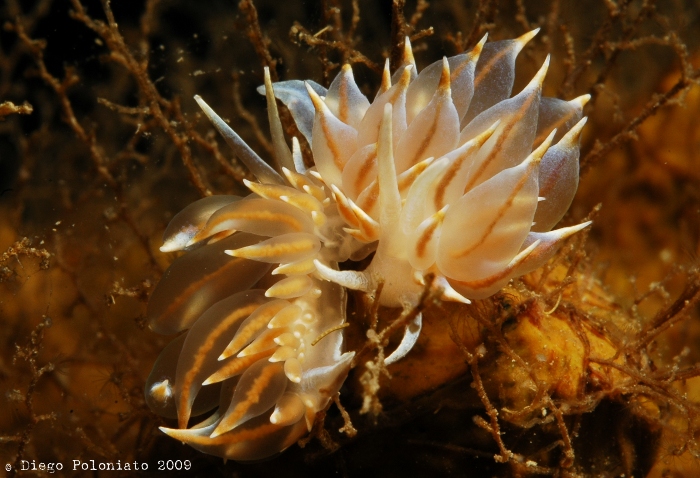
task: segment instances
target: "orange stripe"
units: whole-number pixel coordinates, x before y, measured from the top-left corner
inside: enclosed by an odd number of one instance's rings
[[[270,384],[273,377],[284,370],[282,363],[271,363],[260,370],[260,375],[256,378],[248,391],[244,400],[236,404],[232,412],[224,417],[216,429],[224,429],[232,427],[242,418],[251,407],[260,401],[260,396]]]
[[[378,183],[375,181],[368,187],[371,188],[362,205],[358,205],[359,207],[369,214],[372,210],[378,198],[379,191],[378,187]]]
[[[306,275],[298,275],[296,276],[291,276],[281,280],[270,287],[266,293],[271,297],[278,297],[282,296],[293,297],[298,297],[302,295],[311,288],[313,284],[310,278]]]
[[[224,215],[214,223],[213,223],[198,235],[204,236],[205,233],[213,229],[224,222],[231,220],[245,220],[256,221],[277,222],[281,222],[286,224],[298,231],[303,230],[303,225],[297,220],[291,216],[281,213],[275,213],[263,210],[259,210],[257,211],[242,211],[234,212]]]
[[[388,68],[385,67],[382,72],[382,76],[379,91],[377,97],[389,90],[391,86],[391,74]]]
[[[533,144],[540,144],[546,139],[553,129],[557,129],[559,133],[567,133],[560,128],[566,123],[566,122],[573,118],[578,111],[574,109],[565,116],[561,118],[556,122],[545,130],[540,133],[540,135],[535,138]]]
[[[401,174],[398,179],[398,187],[400,192],[403,192],[409,188],[417,178],[429,165],[424,163],[425,159],[415,165],[410,169]],[[406,175],[404,174],[410,170],[410,174]]]
[[[332,139],[333,137],[330,133],[327,122],[326,115],[322,113],[321,116],[321,125],[327,145],[333,157],[333,161],[337,168],[342,171],[344,164],[340,159],[339,147]]]
[[[312,211],[320,213],[324,212],[323,211],[323,205],[315,198],[311,195],[304,192],[305,193],[301,193],[288,196],[287,203],[301,209],[306,212],[310,213]]]
[[[371,170],[374,165],[374,161],[376,158],[377,151],[376,147],[366,158],[360,169],[358,174],[355,179],[354,186],[355,190],[357,191],[361,188],[362,184]]]
[[[168,316],[173,314],[179,307],[183,303],[190,299],[191,296],[200,291],[204,283],[210,282],[214,282],[216,278],[228,274],[232,269],[234,270],[239,267],[242,261],[246,261],[248,259],[238,258],[234,258],[219,269],[210,274],[204,276],[198,281],[192,283],[181,293],[175,297],[167,308],[160,316],[158,322],[168,322]]]
[[[261,352],[278,347],[274,340],[288,329],[276,328],[276,329],[268,330],[262,333],[249,345],[242,350],[239,354],[245,352],[246,356],[260,353]]]
[[[359,223],[354,213],[350,207],[347,203],[347,199],[336,194],[336,204],[338,211],[342,217],[345,221],[347,223],[355,227],[359,227]]]
[[[197,435],[187,438],[188,443],[208,446],[240,443],[260,439],[284,428],[270,423],[266,423],[258,427],[236,431],[231,433],[226,433],[213,438],[206,436]]]
[[[437,120],[442,108],[442,101],[439,101],[436,107],[436,113],[433,119],[433,121],[422,142],[418,148],[416,149],[412,159],[408,164],[407,169],[416,164],[433,139],[435,132],[437,124]]]
[[[471,63],[472,59],[470,54],[466,54],[467,58],[466,60],[459,63],[456,68],[450,70],[451,74],[451,77],[457,77],[461,72],[464,68],[466,68],[467,64]]]
[[[474,90],[475,92],[480,83],[484,78],[492,69],[497,62],[508,53],[513,46],[511,44],[506,48],[500,51],[488,61],[480,71],[478,75],[474,78]]]
[[[493,149],[481,164],[475,174],[471,177],[469,183],[465,186],[465,191],[469,191],[480,176],[481,176],[491,162],[501,151],[505,142],[509,136],[511,131],[524,115],[526,110],[532,103],[535,95],[529,95],[519,110],[511,117],[511,121],[505,125]]]
[[[239,352],[242,347],[246,345],[257,332],[266,327],[270,320],[280,311],[289,306],[285,305],[278,307],[273,307],[268,304],[274,304],[275,302],[267,303],[265,310],[260,313],[252,320],[246,323],[243,328],[238,330],[235,335],[233,340],[229,343],[223,353],[224,355],[229,356]]]
[[[277,257],[285,254],[307,252],[313,251],[316,247],[317,243],[315,241],[304,238],[293,242],[286,242],[278,244],[257,245],[249,246],[237,249],[231,252],[241,254],[250,259]]]
[[[249,189],[262,197],[269,199],[279,199],[280,196],[286,195],[299,194],[299,192],[291,187],[275,185],[263,184],[252,182],[250,182],[248,186]]]
[[[452,253],[452,257],[456,258],[463,257],[472,252],[486,241],[489,235],[492,233],[495,226],[505,213],[511,206],[515,198],[524,185],[528,180],[534,166],[534,161],[529,166],[527,172],[521,178],[514,189],[511,193],[506,202],[500,209],[480,239],[473,245],[461,251]]]
[[[213,348],[217,339],[236,321],[245,316],[249,315],[259,307],[260,303],[254,303],[235,310],[224,319],[206,336],[206,340],[202,343],[194,354],[194,362],[188,370],[183,379],[178,411],[179,426],[182,428],[186,427],[186,422],[189,418],[190,410],[189,403],[191,392],[191,388],[196,376],[200,371],[206,358]]]
[[[449,279],[449,284],[457,284],[473,289],[480,289],[485,288],[504,278],[513,271],[514,267],[507,267],[500,272],[496,274],[480,280],[467,282],[453,279]]]
[[[416,245],[416,255],[421,258],[425,256],[425,250],[429,241],[432,237],[434,232],[437,228],[438,222],[433,222],[421,235]]]
[[[458,171],[466,159],[473,153],[482,147],[491,135],[487,138],[483,139],[484,132],[475,138],[483,138],[479,141],[474,143],[474,145],[463,152],[463,154],[454,159],[448,169],[446,170],[436,188],[434,199],[434,205],[437,210],[440,210],[444,205],[444,195],[450,183],[455,179],[457,171]]]
[[[308,178],[298,173],[289,170],[288,176],[294,187],[301,193],[310,194],[320,202],[324,200],[326,196],[322,189],[317,186],[311,182]],[[308,186],[310,193],[306,193],[303,186]]]
[[[552,190],[559,180],[561,176],[561,171],[564,166],[565,161],[560,161],[555,168],[551,170],[546,182],[540,186],[539,192],[539,196],[546,197],[548,193]]]
[[[514,270],[523,263],[526,259],[530,257],[534,251],[531,251],[529,254],[523,257],[516,263],[506,267],[501,271],[484,279],[473,281],[461,281],[454,279],[448,279],[449,284],[457,284],[474,289],[485,288],[502,279],[509,275]]]
[[[274,349],[270,349],[253,355],[236,358],[226,363],[206,380],[207,384],[217,383],[239,374],[249,367],[254,363],[263,358],[270,356],[274,353]]]
[[[440,210],[444,205],[444,196],[447,188],[455,177],[457,172],[466,158],[471,154],[472,150],[471,148],[461,156],[455,159],[443,175],[436,188],[433,200],[435,209]]]
[[[348,110],[347,94],[348,86],[348,82],[346,81],[346,77],[341,71],[341,80],[339,92],[339,119],[347,124]]]

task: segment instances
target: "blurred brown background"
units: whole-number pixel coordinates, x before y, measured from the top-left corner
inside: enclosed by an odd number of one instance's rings
[[[694,365],[700,361],[700,322],[695,305],[700,229],[700,90],[697,85],[700,62],[700,4],[696,1],[593,0],[529,1],[525,0],[345,1],[272,0],[191,2],[182,0],[112,2],[111,9],[97,1],[6,0],[0,7],[0,309],[0,465],[61,461],[69,469],[73,460],[148,462],[153,475],[158,459],[189,459],[200,476],[301,476],[308,473],[348,476],[512,476],[524,469],[494,462],[498,450],[472,418],[484,412],[469,385],[472,379],[458,354],[442,372],[438,362],[424,362],[419,374],[383,383],[384,413],[376,420],[358,413],[362,398],[356,370],[341,397],[359,432],[353,439],[336,431],[343,422],[334,406],[328,412],[327,438],[340,447],[331,453],[315,438],[304,449],[294,446],[269,463],[240,465],[205,456],[164,437],[156,428],[161,422],[144,406],[142,385],[156,356],[169,339],[148,331],[144,316],[149,292],[174,256],[158,252],[161,234],[171,215],[204,194],[241,193],[244,172],[200,114],[192,96],[198,93],[264,157],[269,156],[264,98],[255,92],[266,64],[282,79],[311,79],[327,85],[344,61],[352,61],[357,82],[372,97],[380,79],[377,68],[396,53],[397,39],[410,34],[419,67],[471,48],[486,31],[493,40],[511,38],[540,25],[543,29],[519,57],[515,92],[528,81],[549,52],[553,55],[544,94],[568,99],[592,93],[581,151],[582,176],[578,194],[564,223],[577,223],[602,203],[585,246],[586,266],[576,275],[578,283],[595,282],[610,309],[625,316],[618,337],[630,337],[667,312],[675,323],[643,350],[644,369],[684,371],[684,380],[662,374],[648,379],[669,383],[657,390],[639,376],[630,384],[652,390],[638,392],[658,408],[658,420],[632,418],[619,425],[634,391],[611,393],[591,412],[578,416],[581,438],[574,437],[575,461],[565,467],[548,438],[538,442],[536,427],[522,433],[512,423],[504,430],[517,436],[508,444],[525,459],[551,459],[547,473],[565,476],[618,476],[628,470],[655,476],[693,476],[700,473],[697,437],[700,388]],[[423,354],[448,342],[449,329],[437,319],[435,336],[422,339]],[[674,301],[686,292],[689,304],[673,310]],[[407,382],[426,382],[407,393]]]

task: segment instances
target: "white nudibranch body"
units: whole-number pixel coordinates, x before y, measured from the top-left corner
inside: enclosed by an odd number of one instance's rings
[[[540,96],[549,58],[523,91],[512,97],[515,58],[537,30],[516,39],[490,43],[484,38],[471,52],[438,61],[418,73],[407,38],[403,62],[391,76],[387,62],[380,89],[372,103],[360,92],[346,64],[327,90],[314,82],[288,81],[272,84],[267,69],[261,93],[266,95],[276,168],[267,165],[199,96],[195,99],[258,182],[245,181],[252,194],[246,197],[212,196],[193,203],[173,218],[165,233],[163,251],[187,250],[166,272],[149,300],[148,312],[151,328],[160,333],[175,333],[188,329],[163,350],[146,384],[146,399],[153,412],[178,420],[178,428],[161,428],[165,433],[207,453],[238,460],[258,460],[282,451],[310,430],[315,414],[327,406],[347,375],[354,353],[342,351],[346,288],[373,293],[383,284],[378,300],[384,306],[409,308],[418,302],[426,275],[431,273],[445,300],[464,302],[491,296],[512,279],[537,268],[550,258],[562,241],[590,223],[552,230],[568,209],[578,184],[579,137],[586,120],[581,114],[589,95],[567,101]],[[275,99],[286,105],[313,152],[314,167],[307,169],[295,137],[290,150],[283,133]],[[401,345],[385,361],[391,363],[403,357],[415,343],[421,328],[420,314],[406,329]],[[370,265],[363,271],[339,271],[337,263],[373,254]],[[189,418],[215,410],[206,419],[188,428]]]

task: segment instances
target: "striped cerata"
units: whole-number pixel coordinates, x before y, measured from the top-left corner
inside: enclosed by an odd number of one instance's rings
[[[418,302],[426,274],[432,274],[444,300],[462,302],[491,296],[510,280],[542,265],[565,239],[590,223],[551,230],[568,209],[578,185],[579,138],[586,119],[581,116],[589,95],[567,101],[540,96],[549,58],[524,90],[511,97],[516,56],[538,30],[515,39],[489,43],[484,39],[469,52],[437,61],[418,73],[408,38],[405,43],[403,62],[392,75],[387,61],[379,91],[371,103],[356,85],[350,65],[345,65],[328,89],[308,80],[271,83],[268,70],[260,92],[266,96],[275,162],[274,168],[260,158],[199,96],[195,100],[257,180],[244,182],[251,192],[247,197],[213,196],[198,200],[175,216],[165,231],[162,251],[187,251],[171,264],[150,298],[147,312],[152,330],[164,334],[182,333],[164,349],[146,383],[146,400],[154,412],[177,421],[177,428],[160,428],[163,432],[203,452],[241,461],[263,459],[284,450],[310,430],[317,412],[326,408],[346,377],[355,353],[342,351],[347,288],[374,294],[381,283],[380,305],[408,309]],[[314,166],[307,169],[297,138],[292,138],[291,150],[284,136],[275,100],[289,108],[299,130],[312,149]],[[421,329],[421,315],[406,327],[401,345],[385,361],[390,364],[404,356],[413,346]],[[338,263],[372,255],[366,270],[339,270]]]

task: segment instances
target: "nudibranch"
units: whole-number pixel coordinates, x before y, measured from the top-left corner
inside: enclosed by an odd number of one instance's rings
[[[549,57],[524,90],[510,98],[517,56],[538,29],[513,40],[486,43],[485,36],[471,51],[433,63],[419,73],[407,38],[402,63],[392,75],[387,60],[379,90],[371,103],[355,83],[351,67],[346,64],[327,89],[311,81],[271,82],[268,69],[260,92],[266,96],[275,163],[274,168],[260,158],[200,97],[194,98],[257,181],[246,181],[250,196],[214,196],[201,199],[177,214],[166,229],[162,251],[186,251],[166,271],[148,303],[150,327],[163,335],[184,332],[164,349],[146,383],[146,401],[155,413],[178,420],[178,428],[161,428],[165,433],[207,453],[242,461],[262,459],[285,449],[310,430],[316,414],[327,406],[347,375],[354,353],[342,351],[347,288],[375,294],[381,306],[409,308],[417,304],[428,273],[445,300],[464,302],[491,296],[511,280],[544,264],[564,240],[590,223],[551,230],[567,211],[578,186],[579,137],[586,120],[581,113],[589,95],[567,101],[541,96]],[[297,137],[287,146],[277,107],[277,99],[286,106],[312,151],[314,167],[306,167]],[[385,361],[390,364],[404,356],[414,345],[421,327],[420,315],[407,327],[401,344]],[[339,270],[338,263],[373,256],[366,270]],[[204,420],[189,427],[190,417],[206,416]]]
[[[569,101],[540,97],[549,57],[530,83],[518,94],[509,99],[515,56],[536,31],[517,39],[484,45],[485,38],[469,53],[436,62],[418,74],[407,42],[404,63],[389,82],[388,71],[378,95],[370,106],[358,92],[348,67],[332,83],[325,103],[312,89],[308,90],[316,109],[312,141],[315,165],[334,195],[350,226],[347,231],[362,242],[376,241],[377,248],[370,266],[364,271],[335,271],[316,261],[321,276],[346,287],[371,292],[383,281],[380,303],[394,307],[414,305],[420,293],[423,275],[434,272],[447,300],[465,301],[491,296],[513,278],[543,265],[563,239],[585,227],[588,223],[551,231],[569,207],[578,183],[579,135],[586,120],[581,117],[588,95]],[[337,100],[332,94],[334,90],[347,92]]]

